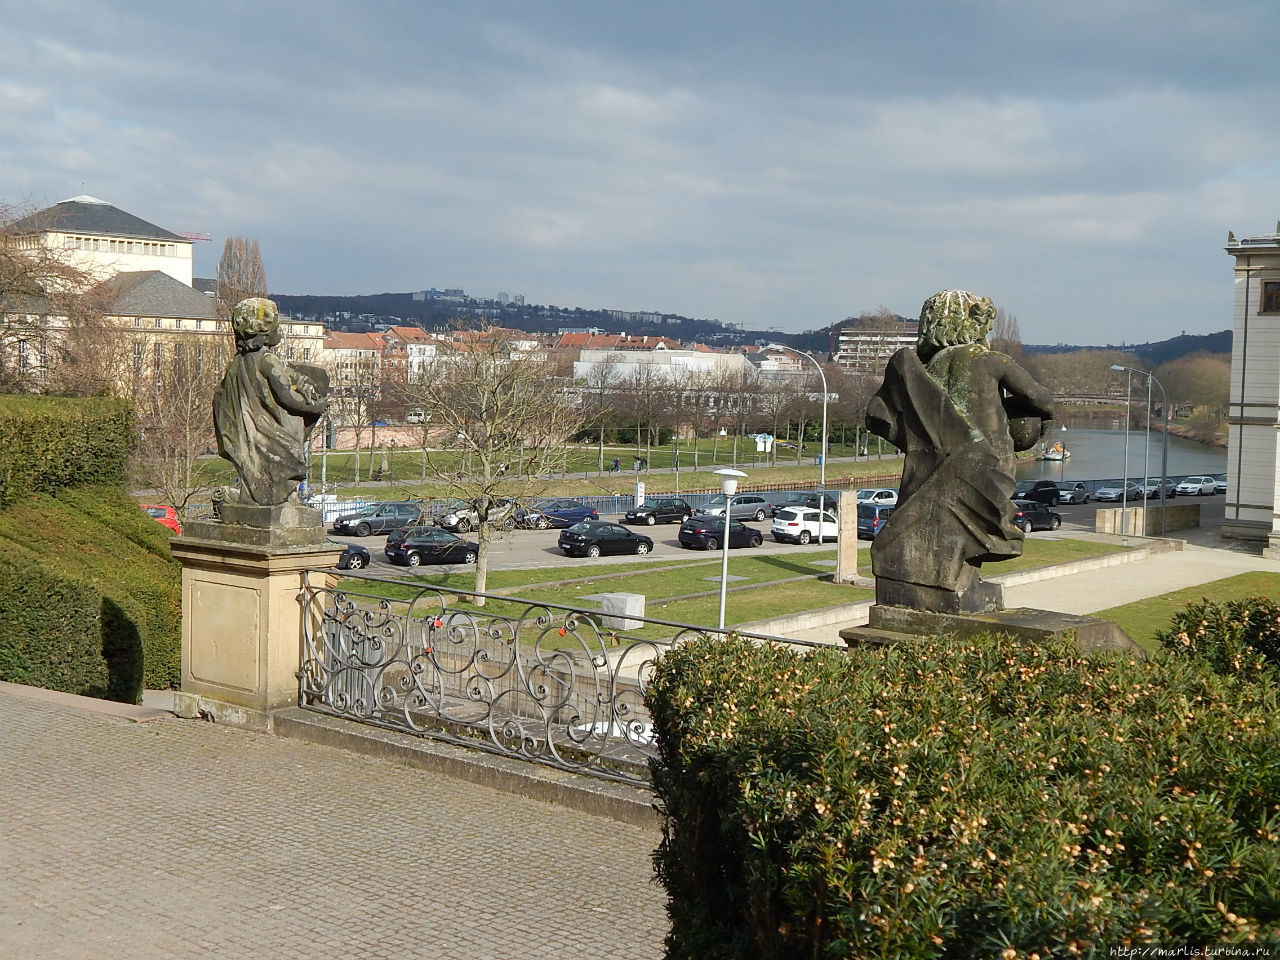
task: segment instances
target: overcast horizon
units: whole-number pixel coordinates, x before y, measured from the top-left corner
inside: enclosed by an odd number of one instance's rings
[[[519,293],[532,303],[670,313],[795,333],[883,307],[910,318],[933,291],[958,286],[988,295],[1018,319],[1026,343],[1137,343],[1231,328],[1233,259],[1223,251],[1228,229],[1239,237],[1273,233],[1280,213],[1280,132],[1269,78],[1280,5],[1264,0],[1225,5],[1187,0],[970,1],[965,3],[759,2],[488,2],[477,4],[230,2],[189,8],[149,1],[5,3],[0,84],[0,200],[38,209],[85,192],[170,230],[209,233],[214,241],[196,244],[196,275],[212,276],[227,235],[258,240],[273,294],[342,295],[460,287],[476,298]]]

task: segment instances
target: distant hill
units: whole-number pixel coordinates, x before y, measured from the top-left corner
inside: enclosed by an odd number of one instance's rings
[[[284,314],[302,319],[327,322],[333,329],[352,331],[373,330],[384,324],[419,326],[425,329],[442,329],[459,319],[490,323],[534,333],[554,333],[565,328],[595,328],[604,332],[667,337],[682,341],[724,345],[776,342],[820,354],[835,350],[839,330],[850,322],[846,319],[803,333],[742,329],[714,319],[696,319],[675,314],[530,304],[469,297],[460,291],[430,291],[426,294],[402,293],[344,296],[271,294]],[[1025,345],[1029,353],[1054,353],[1088,349],[1115,349],[1133,353],[1158,364],[1195,352],[1230,353],[1232,333],[1228,330],[1213,334],[1175,337],[1164,341],[1135,345]]]
[[[1157,366],[1193,353],[1200,352],[1230,354],[1232,346],[1232,330],[1224,330],[1216,333],[1200,335],[1182,335],[1166,340],[1141,344],[1074,345],[1023,345],[1027,353],[1055,353],[1072,352],[1084,349],[1109,350],[1119,350],[1137,355]]]

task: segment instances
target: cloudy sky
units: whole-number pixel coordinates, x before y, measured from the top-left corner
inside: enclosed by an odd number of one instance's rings
[[[785,331],[809,330],[882,306],[908,316],[935,290],[958,286],[984,293],[1018,317],[1027,343],[1133,343],[1230,327],[1231,260],[1222,250],[1229,228],[1241,236],[1273,232],[1280,213],[1280,98],[1274,83],[1280,4],[1272,0],[891,0],[631,0],[251,2],[0,0],[0,200],[38,208],[86,192],[169,229],[211,234],[197,249],[196,274],[212,277],[224,238],[237,233],[260,241],[273,294],[356,294],[459,286],[478,296],[520,292],[532,303],[672,312]]]

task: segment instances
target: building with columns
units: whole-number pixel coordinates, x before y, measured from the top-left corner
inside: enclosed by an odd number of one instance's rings
[[[1280,429],[1280,222],[1276,232],[1238,239],[1229,232],[1226,252],[1234,258],[1234,308],[1231,377],[1228,413],[1228,480],[1223,536],[1268,541],[1264,556],[1280,559]]]

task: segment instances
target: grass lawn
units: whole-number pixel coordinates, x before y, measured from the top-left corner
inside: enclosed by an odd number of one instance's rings
[[[1225,601],[1260,595],[1274,597],[1280,594],[1280,574],[1255,571],[1237,575],[1136,602],[1096,612],[1092,616],[1114,621],[1138,643],[1149,651],[1156,651],[1158,647],[1155,638],[1157,632],[1167,629],[1174,614],[1189,603],[1195,603],[1207,598],[1216,601]]]

